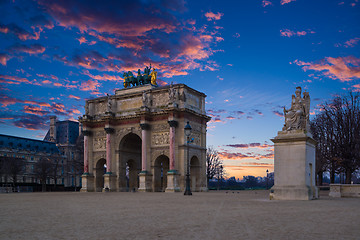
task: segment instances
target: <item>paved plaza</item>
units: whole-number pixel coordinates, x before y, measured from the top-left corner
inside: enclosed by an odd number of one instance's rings
[[[122,193],[118,192],[108,193],[84,193],[72,192],[50,193],[22,193],[0,194],[0,204],[1,208],[0,219],[0,239],[360,239],[359,217],[360,213],[360,198],[331,198],[327,196],[328,192],[321,192],[320,199],[311,201],[269,201],[267,191],[221,191],[213,192],[193,193],[193,196],[185,196],[181,193]]]

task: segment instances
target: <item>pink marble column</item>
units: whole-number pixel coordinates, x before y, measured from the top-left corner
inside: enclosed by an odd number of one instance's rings
[[[105,128],[106,134],[106,167],[107,165],[106,173],[111,173],[111,164],[112,160],[111,158],[112,154],[111,150],[111,133],[115,132],[113,128]]]
[[[168,122],[170,126],[170,131],[169,138],[170,146],[169,150],[170,154],[170,166],[169,170],[175,170],[175,132],[177,124],[177,121],[171,120],[172,121],[168,121]]]
[[[84,132],[83,130],[84,140],[84,174],[88,174],[89,172],[89,168],[88,164],[89,166],[88,155],[88,140],[91,133],[90,131],[86,130]]]
[[[150,124],[143,123],[141,124],[140,124],[142,131],[142,172],[146,172],[147,170],[147,140],[148,130],[150,126],[148,125]]]

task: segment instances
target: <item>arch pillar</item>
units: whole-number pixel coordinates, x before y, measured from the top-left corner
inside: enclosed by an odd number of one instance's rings
[[[167,174],[167,187],[164,192],[178,192],[180,191],[179,182],[178,177],[179,179],[179,175],[175,167],[175,149],[176,129],[177,125],[178,127],[178,123],[176,120],[172,119],[168,121],[169,127],[170,125],[169,136],[169,152],[170,157],[169,162],[170,160],[170,166],[169,170]]]
[[[152,175],[150,173],[147,169],[148,155],[148,142],[149,140],[148,133],[150,129],[150,125],[145,122],[140,123],[140,124],[142,136],[142,157],[141,155],[142,161],[142,170],[139,174],[139,186],[138,191],[143,192],[148,192],[152,191],[152,178],[151,180]]]
[[[83,192],[92,192],[95,190],[94,187],[94,176],[89,174],[89,143],[90,137],[92,134],[92,132],[88,130],[83,130],[84,140],[84,172],[82,176],[82,187],[80,191]]]
[[[112,162],[112,134],[115,132],[114,129],[108,126],[104,128],[104,129],[106,133],[106,172],[104,175],[104,186],[103,191],[116,191],[116,177],[112,172],[111,166]]]

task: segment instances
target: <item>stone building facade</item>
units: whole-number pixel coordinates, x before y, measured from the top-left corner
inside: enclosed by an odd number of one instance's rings
[[[155,87],[151,85],[144,85],[126,89],[116,90],[115,95],[110,95],[94,99],[87,100],[85,107],[85,114],[80,120],[83,126],[84,142],[84,173],[82,177],[82,191],[158,191],[175,192],[184,190],[187,164],[187,154],[189,154],[191,185],[193,191],[206,191],[206,129],[207,123],[210,119],[205,113],[205,99],[206,95],[183,84],[178,84],[161,87]],[[191,141],[188,145],[187,138],[184,133],[184,127],[188,121],[192,128]]]
[[[55,143],[51,142],[32,139],[19,137],[0,134],[0,161],[13,161],[15,158],[22,159],[22,170],[17,173],[16,180],[17,184],[21,186],[27,186],[31,188],[27,191],[32,191],[32,187],[40,184],[40,180],[35,168],[38,161],[45,159],[53,163],[58,162],[58,171],[59,175],[56,184],[64,184],[65,179],[61,176],[61,172],[65,158],[60,152]],[[0,185],[6,184],[12,182],[11,175],[6,173],[7,172],[0,171]],[[50,173],[46,183],[49,184],[55,184],[54,179]],[[1,166],[9,163],[2,162]]]
[[[77,142],[81,141],[83,137],[81,133],[81,125],[77,122],[69,120],[58,121],[55,115],[50,118],[50,126],[48,131],[44,138],[44,141],[54,142],[62,155],[64,156],[64,160],[63,167],[61,174],[63,180],[62,182],[65,187],[81,187],[81,176],[83,167],[81,162],[83,162],[81,153],[79,152],[84,150],[78,146]]]

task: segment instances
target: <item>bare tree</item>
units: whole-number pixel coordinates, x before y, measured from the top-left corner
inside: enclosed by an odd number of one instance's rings
[[[318,160],[317,172],[322,171],[325,167],[330,173],[330,179],[331,183],[334,183],[335,173],[345,173],[345,183],[351,183],[352,174],[360,167],[360,95],[350,92],[348,95],[335,97],[329,102],[322,105],[320,112],[311,123],[311,129],[315,139],[318,141],[317,152],[317,162]]]
[[[2,175],[4,175],[7,177],[5,178],[9,177],[12,179],[13,187],[15,187],[17,183],[17,177],[24,171],[25,163],[24,158],[10,157],[1,156],[0,159],[0,165]]]
[[[207,172],[206,170],[207,178],[207,184],[209,184],[209,180],[215,177],[219,172],[220,167],[223,164],[218,155],[218,152],[212,147],[208,147],[206,154],[206,162]]]
[[[34,172],[39,178],[42,185],[42,191],[45,192],[46,190],[46,179],[51,176],[51,175],[53,172],[53,165],[51,161],[47,158],[42,157],[37,163],[36,163],[34,168]]]

